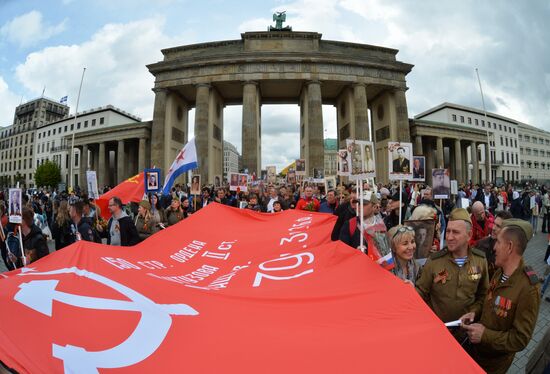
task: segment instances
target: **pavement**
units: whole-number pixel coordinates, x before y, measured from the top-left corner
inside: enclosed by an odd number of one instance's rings
[[[513,363],[507,374],[516,374],[525,372],[525,367],[530,356],[536,345],[542,338],[547,330],[550,326],[550,302],[542,300],[540,306],[538,320],[531,340],[526,348],[522,351],[517,353]],[[538,274],[542,277],[547,266],[543,259],[548,245],[549,238],[548,234],[543,234],[539,230],[529,242],[524,257],[526,264],[531,265]],[[48,245],[52,253],[54,250],[54,242],[49,240]],[[0,262],[0,273],[7,270],[1,260]],[[550,286],[546,293],[550,297]]]

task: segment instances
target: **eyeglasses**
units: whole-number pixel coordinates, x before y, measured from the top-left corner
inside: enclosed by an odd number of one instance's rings
[[[396,235],[402,233],[400,234],[407,232],[414,232],[414,228],[413,227],[405,226],[401,226],[394,234],[392,237],[392,241],[394,239]]]

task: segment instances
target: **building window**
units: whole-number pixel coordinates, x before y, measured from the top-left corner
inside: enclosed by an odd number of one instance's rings
[[[472,124],[472,120],[471,117],[468,117],[468,124]]]
[[[502,131],[502,126],[503,125],[499,124],[499,130]]]
[[[460,122],[463,123],[465,122],[464,116],[460,116]]]
[[[454,113],[452,116],[452,119],[455,123],[457,121],[457,117]]]
[[[475,119],[475,125],[478,126],[479,124],[479,123],[478,119]]]
[[[500,136],[500,143],[502,147],[504,145],[503,138],[504,137]]]
[[[485,127],[485,121],[483,120],[481,120],[482,127]]]
[[[74,131],[74,124],[75,123],[71,124],[70,129],[72,131]]]
[[[84,121],[84,128],[87,128],[88,126],[88,121]]]
[[[77,130],[81,128],[81,124],[79,121],[77,124]]]
[[[100,120],[100,125],[103,124],[104,124],[104,117],[101,117]],[[455,120],[456,122],[456,119]]]
[[[515,164],[517,165],[519,163],[518,160],[518,155],[516,152],[515,157]]]
[[[508,138],[505,138],[505,145],[508,146]]]
[[[513,128],[513,133],[516,134],[516,130],[517,129]]]
[[[96,119],[92,119],[91,125],[92,127],[96,125]]]
[[[67,125],[65,125],[64,128],[64,132],[67,132]]]
[[[517,141],[518,140],[514,139],[514,143],[516,145],[514,145],[516,149],[517,147]]]

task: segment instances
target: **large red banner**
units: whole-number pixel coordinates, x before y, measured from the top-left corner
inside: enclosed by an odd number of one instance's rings
[[[463,350],[411,287],[371,261],[368,257],[340,242],[330,242],[330,234],[335,217],[331,215],[291,210],[276,214],[265,214],[212,204],[185,220],[153,236],[134,247],[115,247],[81,241],[49,255],[27,268],[0,275],[0,360],[17,371],[35,373],[73,372],[78,373],[106,372],[271,373],[337,373],[366,372],[481,373],[481,369]]]

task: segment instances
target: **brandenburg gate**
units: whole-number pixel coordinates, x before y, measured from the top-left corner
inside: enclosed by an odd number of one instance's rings
[[[147,66],[155,78],[154,88],[155,98],[150,147],[151,164],[168,170],[176,154],[188,139],[188,111],[195,107],[194,131],[200,172],[204,183],[212,183],[215,175],[223,175],[223,150],[224,106],[234,104],[242,104],[242,152],[243,168],[259,176],[261,169],[261,104],[298,104],[300,108],[300,157],[306,160],[306,169],[311,176],[313,168],[324,168],[323,123],[322,104],[331,104],[336,107],[338,143],[342,149],[347,138],[371,140],[371,132],[376,145],[377,173],[381,181],[387,179],[387,141],[410,141],[410,135],[406,96],[406,76],[414,66],[396,60],[397,50],[370,45],[324,40],[316,32],[293,32],[285,29],[263,32],[244,32],[240,39],[188,45],[162,50],[164,60]]]

